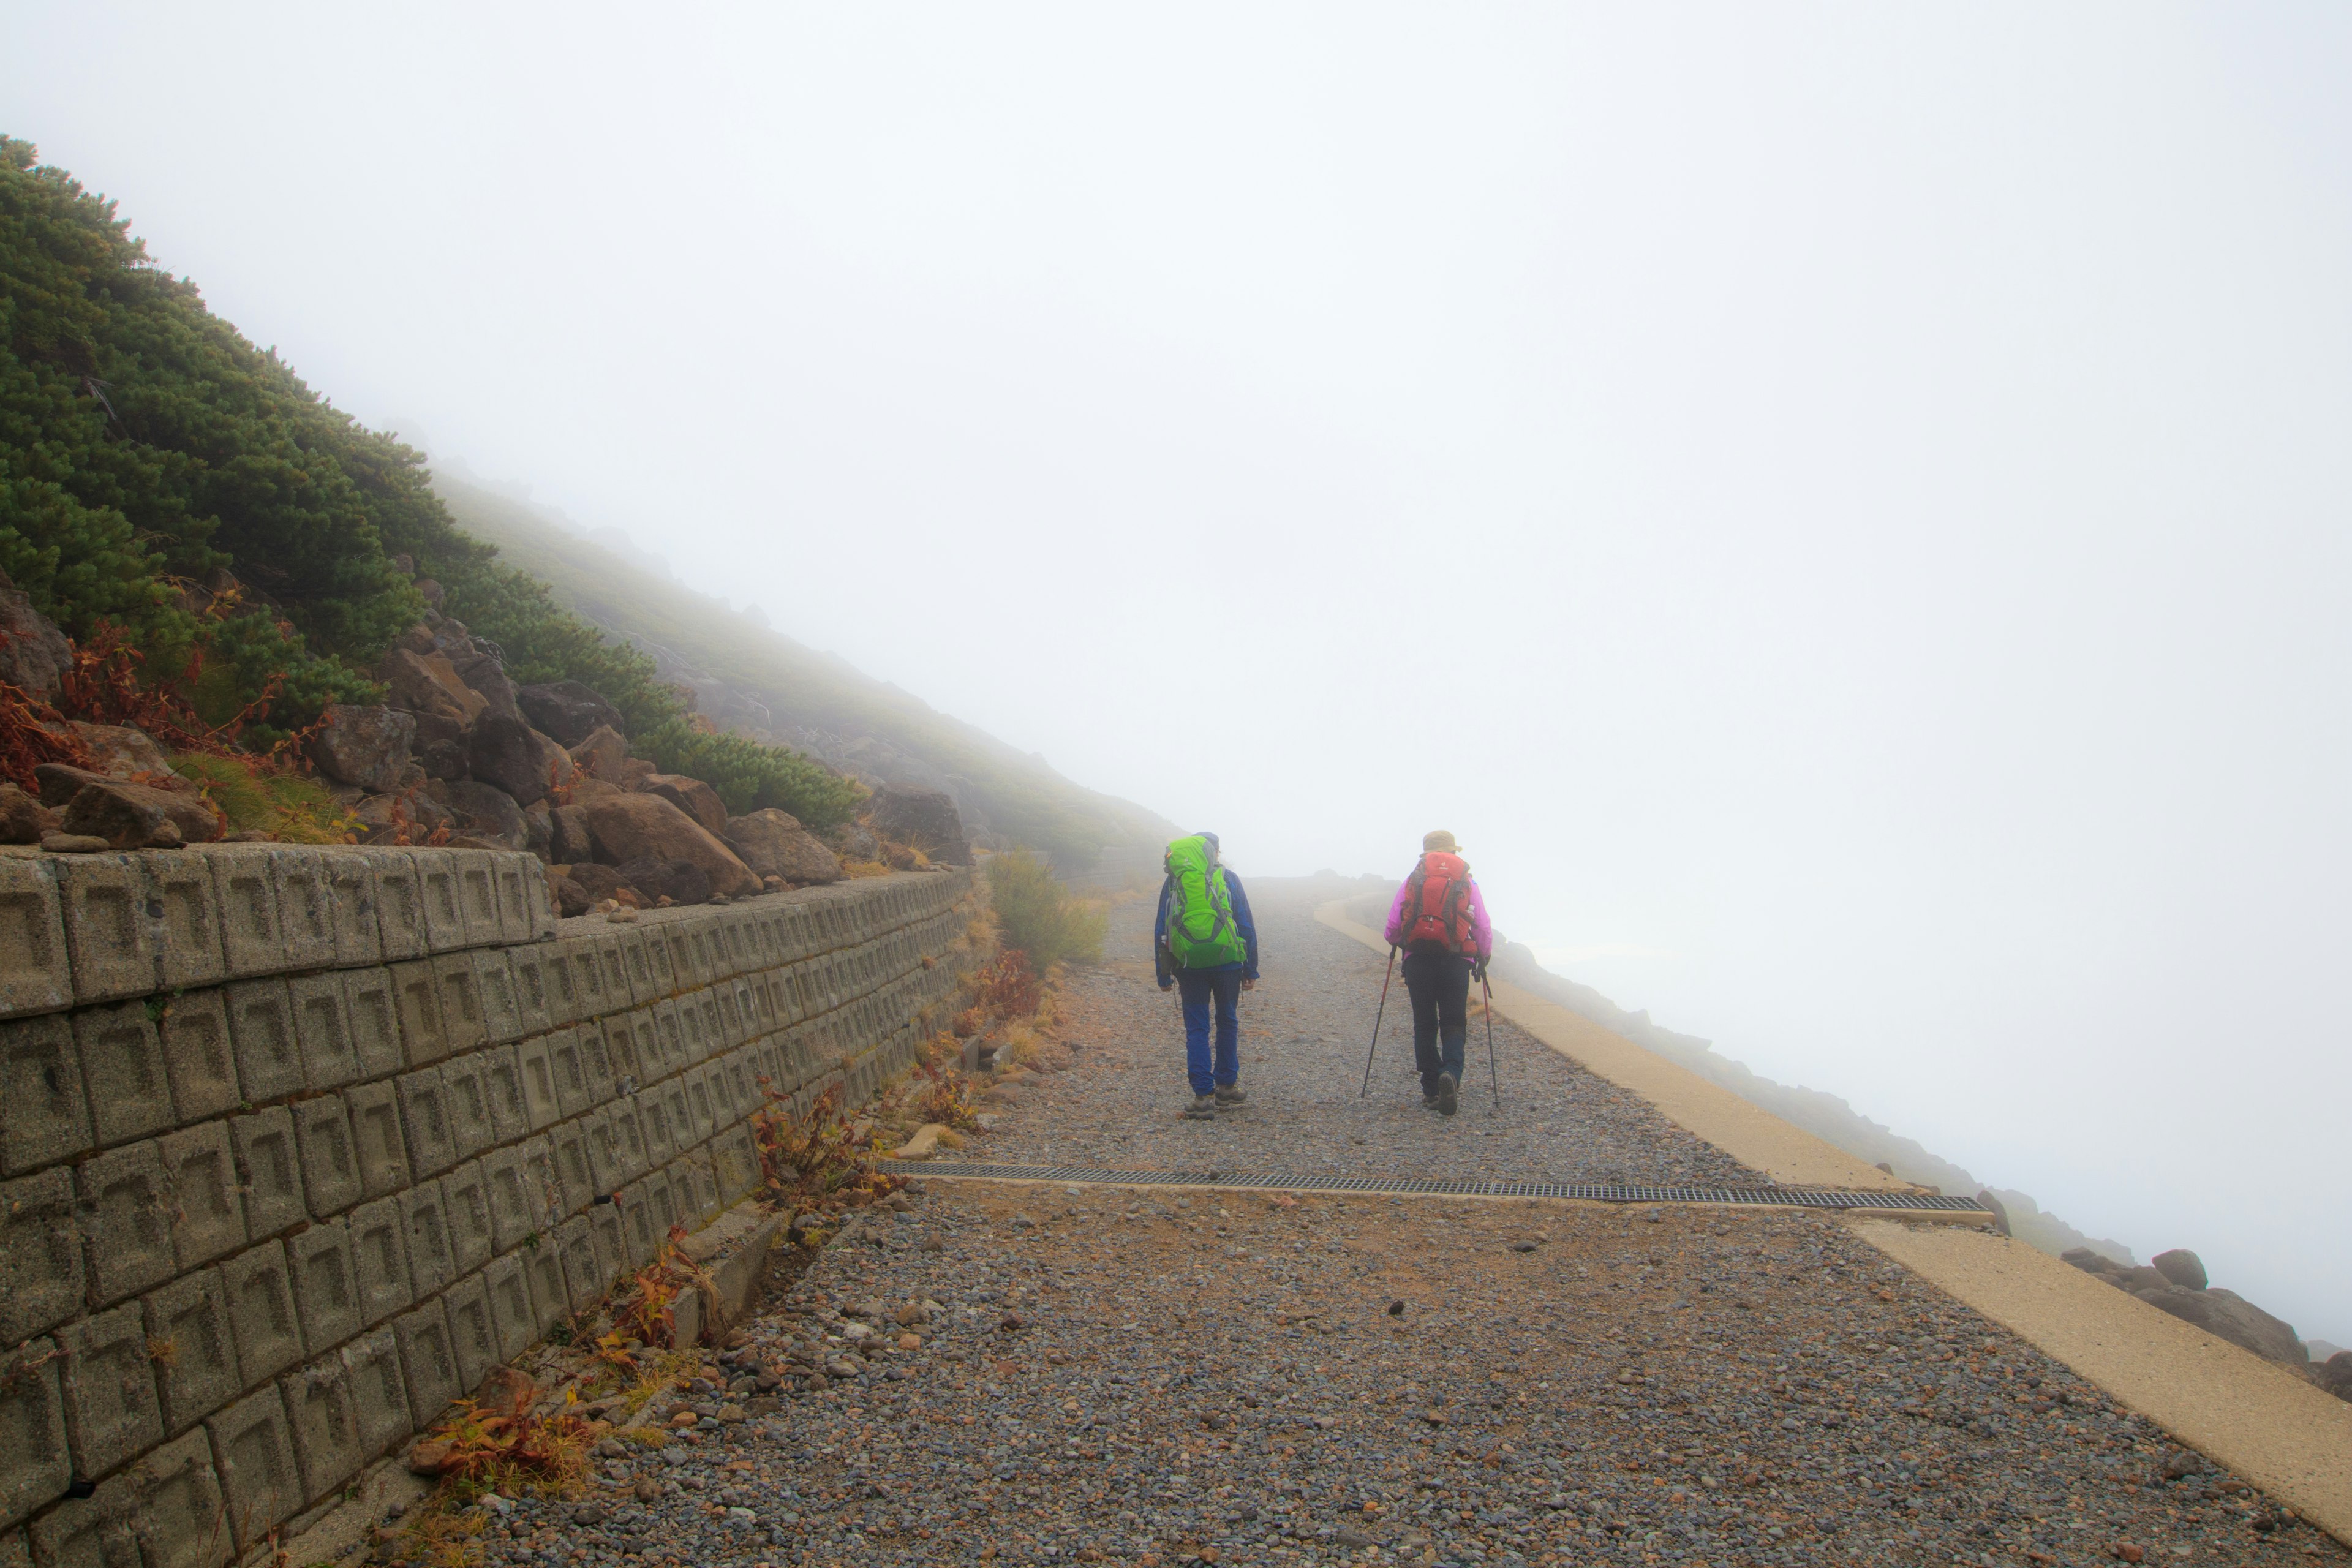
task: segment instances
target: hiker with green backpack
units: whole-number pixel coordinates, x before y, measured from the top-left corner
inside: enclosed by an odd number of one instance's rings
[[[1243,885],[1221,863],[1218,836],[1204,832],[1173,841],[1167,848],[1153,942],[1159,987],[1179,989],[1187,1042],[1188,1070],[1194,1099],[1182,1113],[1190,1120],[1212,1120],[1218,1110],[1239,1105],[1247,1096],[1238,1086],[1238,996],[1258,980],[1258,938]],[[1211,1043],[1212,1006],[1215,1031],[1213,1057]]]

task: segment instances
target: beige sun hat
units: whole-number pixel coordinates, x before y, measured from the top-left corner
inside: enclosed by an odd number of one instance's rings
[[[1449,830],[1432,830],[1423,837],[1423,849],[1425,853],[1438,853],[1459,854],[1460,850],[1454,835]]]

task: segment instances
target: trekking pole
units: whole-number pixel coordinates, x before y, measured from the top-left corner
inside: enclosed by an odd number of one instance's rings
[[[1367,1062],[1362,1087],[1360,1090],[1360,1099],[1364,1098],[1368,1091],[1381,1020],[1384,1014],[1385,999],[1395,961],[1396,950],[1393,945],[1390,948],[1388,966],[1384,971],[1383,984],[1371,1043],[1368,1049]]]
[[[1490,1063],[1490,1116],[1499,1114],[1499,1085],[1496,1059],[1492,1025],[1492,999],[1491,985],[1483,973],[1480,977],[1486,1009],[1486,1026]]]

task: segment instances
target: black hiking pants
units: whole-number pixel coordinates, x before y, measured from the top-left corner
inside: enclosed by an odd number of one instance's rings
[[[1439,950],[1407,952],[1402,967],[1412,1010],[1415,1062],[1426,1095],[1437,1093],[1439,1073],[1450,1073],[1459,1086],[1464,1073],[1466,1033],[1466,1007],[1470,973],[1470,961],[1458,955]]]

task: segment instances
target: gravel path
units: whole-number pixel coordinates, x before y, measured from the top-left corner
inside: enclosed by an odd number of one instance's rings
[[[606,1438],[589,1500],[523,1500],[482,1516],[487,1561],[538,1568],[957,1563],[1874,1564],[2248,1563],[2352,1555],[1820,1215],[1517,1202],[1192,1192],[933,1180],[861,1215],[762,1308],[682,1397],[656,1399],[641,1427]],[[1150,984],[1133,906],[1120,912],[1118,963],[1074,988],[1062,1033],[1081,1048],[1013,1093],[968,1159],[1628,1178],[1667,1184],[1757,1178],[1540,1046],[1498,1026],[1507,1112],[1440,1121],[1391,1066],[1366,1104],[1354,1098],[1377,963],[1297,907],[1266,900],[1267,983],[1244,1001],[1246,1110],[1187,1124],[1174,1008]]]
[[[1671,1185],[1769,1184],[1769,1179],[1679,1128],[1643,1101],[1588,1072],[1498,1017],[1493,1030],[1502,1110],[1492,1117],[1484,1024],[1474,1016],[1461,1113],[1448,1121],[1424,1109],[1412,1064],[1411,1017],[1402,980],[1392,982],[1369,1096],[1359,1098],[1382,976],[1382,958],[1314,920],[1312,903],[1276,889],[1252,895],[1261,933],[1263,981],[1242,999],[1241,1083],[1251,1098],[1210,1123],[1185,1121],[1179,1113],[1189,1101],[1181,1022],[1174,994],[1158,990],[1150,962],[1150,902],[1138,900],[1117,909],[1105,968],[1080,973],[1069,986],[1062,1037],[1078,1046],[1074,1057],[1048,1048],[1040,1054],[1047,1068],[1076,1063],[1078,1071],[1042,1073],[999,1097],[1018,1110],[985,1142],[989,1160],[1154,1169],[1251,1171],[1622,1182]]]

